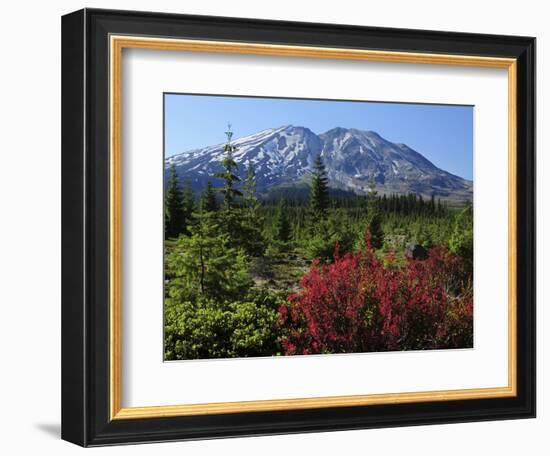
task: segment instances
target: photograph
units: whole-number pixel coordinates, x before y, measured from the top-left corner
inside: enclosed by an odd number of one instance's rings
[[[473,106],[384,102],[164,93],[164,361],[450,349],[466,349],[474,347],[473,238]]]

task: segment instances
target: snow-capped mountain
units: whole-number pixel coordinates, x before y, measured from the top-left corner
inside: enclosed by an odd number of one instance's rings
[[[260,193],[266,193],[280,186],[304,186],[309,182],[312,165],[317,155],[321,153],[329,178],[329,185],[333,188],[364,195],[368,190],[369,179],[374,178],[379,193],[392,194],[418,193],[422,195],[461,200],[468,200],[472,198],[473,183],[438,168],[418,152],[403,144],[396,144],[386,140],[375,132],[337,127],[319,135],[304,127],[288,125],[277,128],[269,129],[232,141],[237,148],[233,158],[240,165],[238,174],[243,177],[247,164],[253,164],[257,181],[257,188]],[[214,173],[221,171],[221,163],[224,153],[224,143],[189,151],[165,159],[165,174],[171,165],[175,165],[180,182],[189,182],[197,190],[203,189],[209,180],[218,185],[217,179],[212,177]]]

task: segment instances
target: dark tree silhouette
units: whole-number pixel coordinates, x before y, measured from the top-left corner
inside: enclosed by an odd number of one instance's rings
[[[185,224],[185,214],[183,197],[183,193],[179,187],[178,178],[174,163],[170,167],[170,175],[165,196],[165,238],[172,238],[176,237],[186,229]]]
[[[310,207],[313,217],[322,219],[326,218],[327,210],[329,206],[329,202],[328,179],[326,169],[321,157],[319,153],[315,161],[312,174],[310,200]]]
[[[211,181],[208,181],[207,186],[203,193],[201,197],[201,207],[202,211],[209,212],[214,212],[218,210],[218,204],[216,200],[216,196]]]
[[[287,206],[284,200],[280,200],[278,204],[277,209],[275,221],[275,231],[277,239],[282,242],[288,242],[291,238],[292,235],[291,226],[288,216],[287,210]]]

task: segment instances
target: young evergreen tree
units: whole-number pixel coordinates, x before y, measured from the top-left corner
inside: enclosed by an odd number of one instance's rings
[[[242,194],[235,186],[241,179],[236,174],[238,169],[238,165],[234,159],[233,154],[237,149],[237,147],[231,144],[233,133],[231,130],[231,124],[228,124],[228,130],[225,132],[227,139],[224,149],[225,155],[221,162],[224,169],[225,170],[214,175],[224,181],[224,186],[218,190],[223,196],[225,210],[230,211],[235,205],[235,201],[237,197],[242,196]]]
[[[320,154],[316,158],[313,169],[310,193],[310,209],[314,218],[319,219],[325,219],[329,205],[328,179],[326,169]]]
[[[286,243],[291,239],[292,234],[292,230],[287,211],[287,206],[284,200],[280,200],[278,204],[275,219],[275,233],[277,240]]]
[[[183,197],[182,191],[179,187],[178,178],[174,163],[170,167],[170,175],[165,196],[165,203],[164,207],[165,211],[165,238],[172,238],[176,237],[185,230],[185,217]]]
[[[422,214],[424,214],[425,210],[425,204],[422,194],[418,195],[418,212]]]
[[[171,298],[179,297],[180,299],[193,300],[200,296],[204,296],[222,301],[229,299],[234,299],[242,295],[251,285],[248,271],[247,258],[243,250],[234,246],[227,234],[220,230],[212,213],[203,213],[198,215],[196,223],[192,226],[190,236],[182,236],[178,238],[174,249],[167,257],[166,261],[174,277],[171,282],[168,292]]]
[[[433,194],[432,193],[431,198],[429,204],[429,212],[431,215],[435,214],[436,210],[435,195]]]
[[[260,204],[257,196],[256,189],[257,185],[256,181],[256,177],[253,165],[249,163],[246,170],[246,176],[243,185],[243,198],[244,206],[242,209],[243,213],[239,222],[240,228],[237,233],[239,237],[239,242],[248,254],[257,256],[263,253],[264,247],[264,239],[262,233],[263,222],[264,220],[259,211]]]
[[[377,249],[381,248],[384,242],[384,232],[382,226],[381,214],[377,211],[370,215],[368,224],[368,228],[371,235],[371,242],[373,247]]]
[[[456,216],[453,231],[449,240],[449,247],[452,252],[461,255],[472,268],[473,262],[473,205],[470,203]]]
[[[190,235],[190,227],[193,222],[194,200],[194,196],[192,187],[190,182],[186,182],[182,192],[182,202],[183,218],[182,233],[186,235]]]
[[[218,204],[216,200],[216,196],[211,181],[208,181],[207,186],[203,193],[201,197],[200,206],[201,211],[206,212],[216,212],[218,209]]]
[[[377,249],[382,247],[384,240],[384,233],[382,228],[382,224],[379,203],[378,193],[376,187],[375,181],[373,176],[369,179],[368,190],[368,227],[371,237],[372,246]]]
[[[224,168],[224,172],[215,173],[215,177],[220,178],[223,182],[223,187],[215,189],[223,195],[222,211],[218,214],[221,224],[221,228],[228,236],[232,245],[238,245],[242,238],[241,227],[241,214],[238,205],[237,198],[242,197],[242,192],[235,186],[242,180],[237,176],[238,169],[238,165],[232,154],[238,149],[232,143],[233,132],[231,130],[231,124],[228,124],[228,128],[225,133],[227,137],[227,141],[224,147],[224,155],[221,164]]]
[[[376,189],[376,185],[375,181],[374,176],[371,176],[368,183],[368,197],[369,203],[371,203],[377,199],[378,193]]]
[[[256,182],[256,177],[253,165],[249,163],[246,169],[246,175],[245,180],[243,184],[243,196],[244,202],[246,207],[255,211],[258,209],[259,204],[256,192],[257,183]]]
[[[388,212],[388,201],[387,196],[385,193],[382,198],[382,208],[384,212]]]

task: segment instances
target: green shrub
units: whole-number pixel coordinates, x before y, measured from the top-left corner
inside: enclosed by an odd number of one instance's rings
[[[180,301],[173,297],[167,298],[165,304],[165,358],[169,360],[263,356],[270,356],[280,352],[277,328],[277,309],[284,301],[277,295],[251,290],[242,302],[224,301],[220,302],[210,298],[200,297],[193,302],[188,300]]]
[[[214,227],[202,220],[194,228],[191,236],[180,236],[175,245],[166,257],[166,264],[172,278],[168,287],[168,295],[179,293],[188,299],[199,295],[219,299],[235,299],[245,293],[252,284],[248,271],[248,258],[243,250],[232,246],[229,237],[224,234],[217,234]]]
[[[471,266],[473,262],[473,206],[470,204],[460,212],[456,217],[452,234],[449,240],[449,249],[454,253],[458,254],[464,258]]]
[[[328,262],[332,260],[336,243],[338,243],[340,253],[345,253],[353,250],[355,244],[358,237],[357,234],[349,220],[334,215],[327,220],[320,220],[313,228],[313,233],[305,245],[308,256],[312,259],[316,258],[323,262]]]

